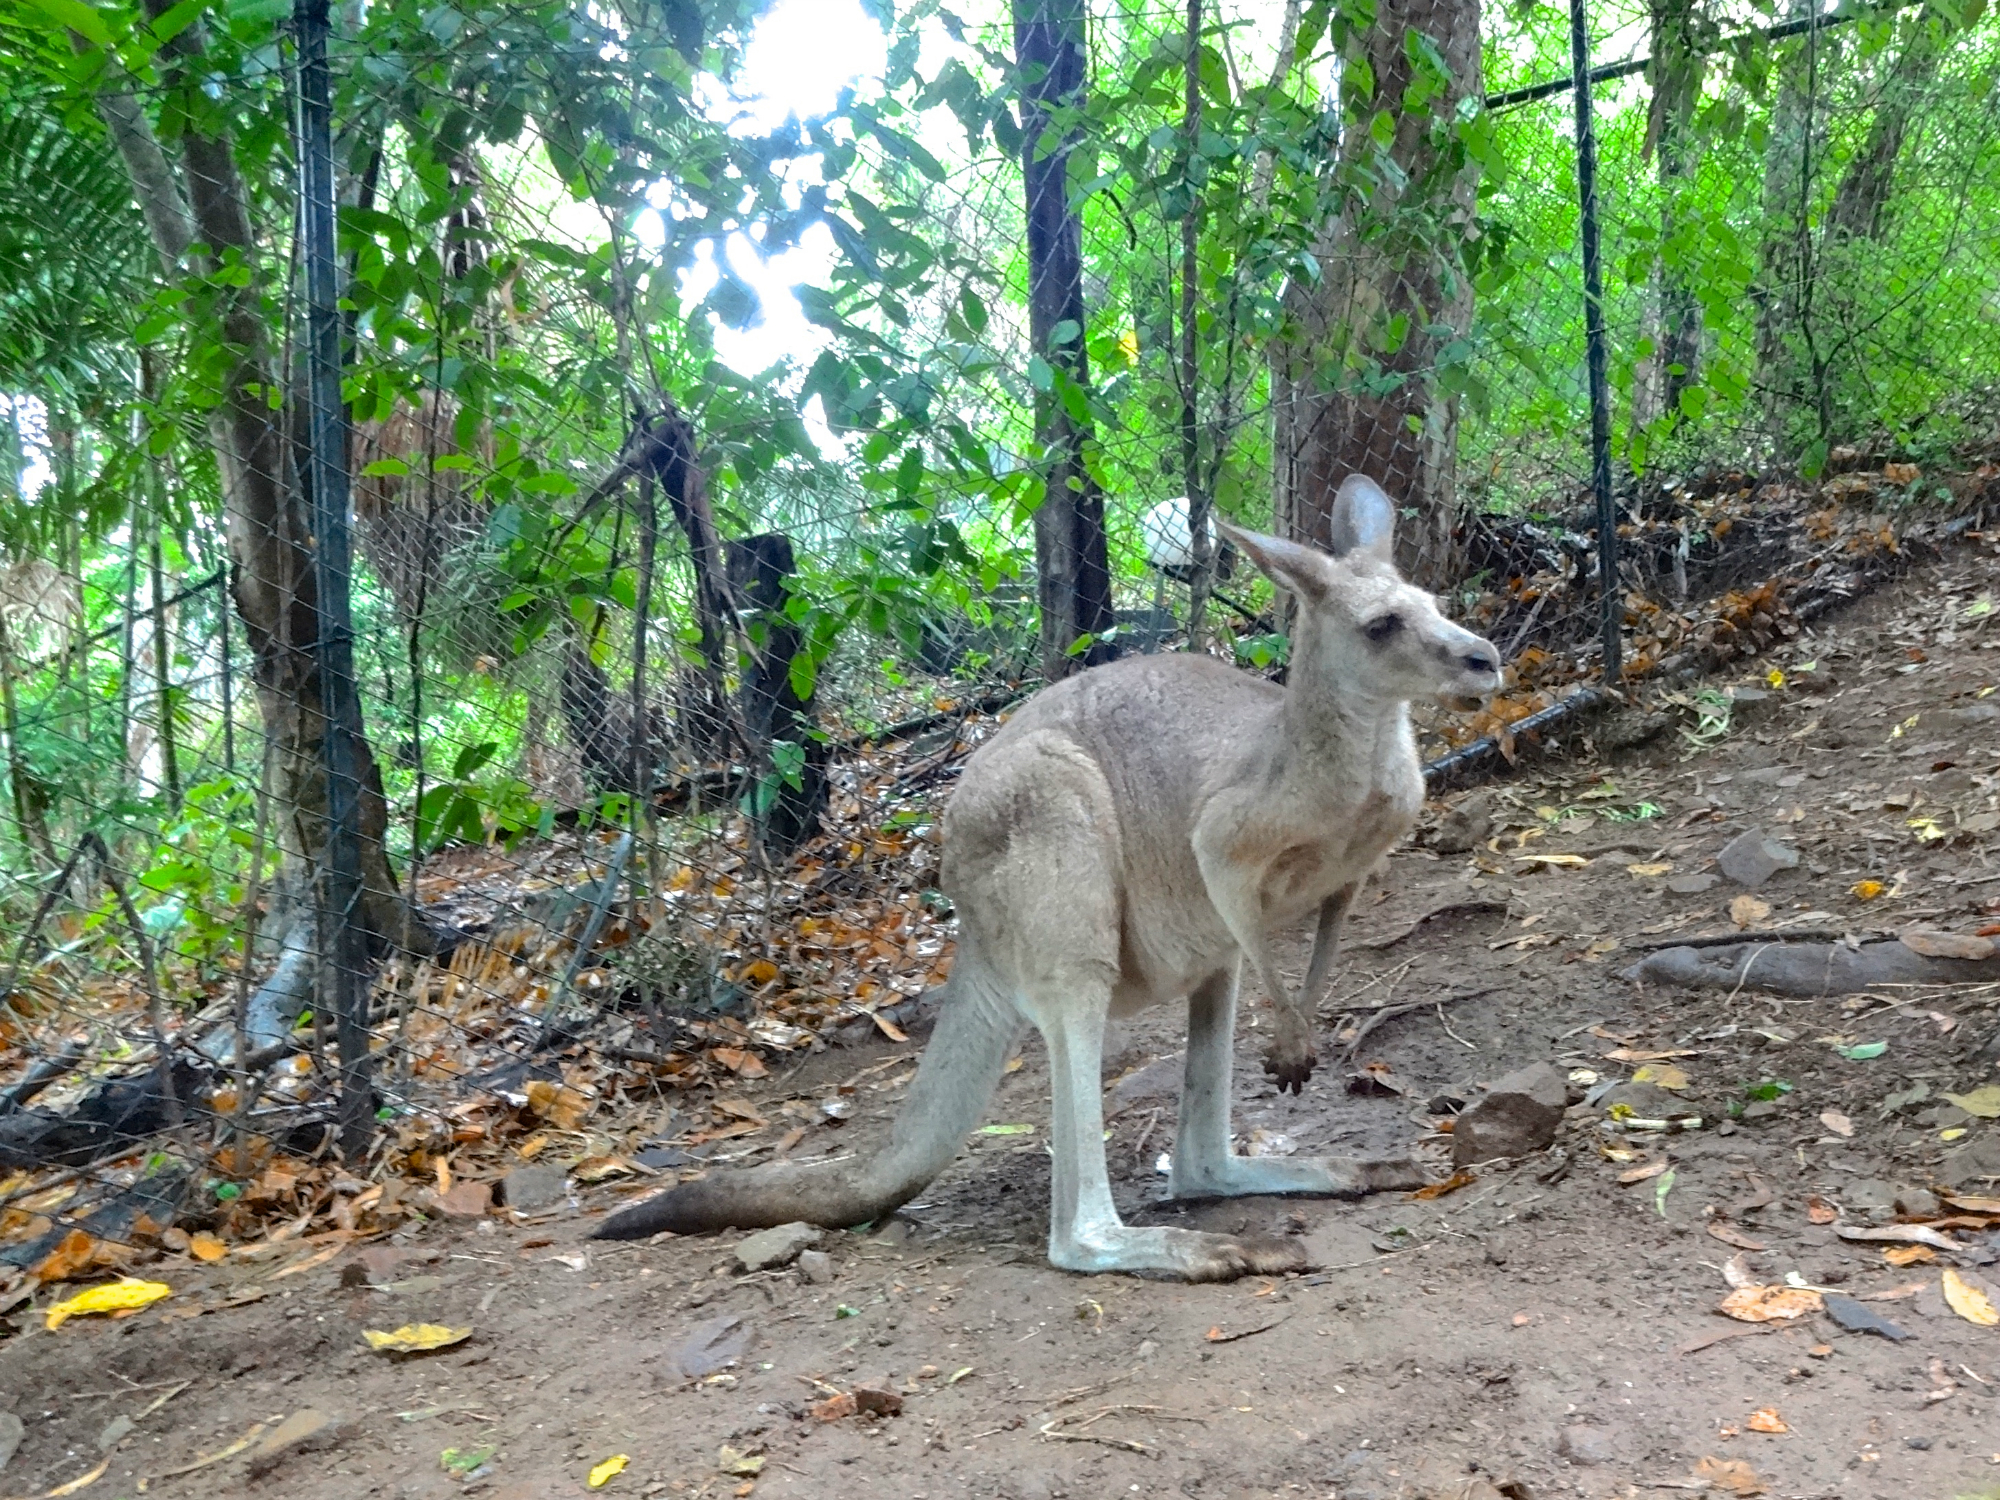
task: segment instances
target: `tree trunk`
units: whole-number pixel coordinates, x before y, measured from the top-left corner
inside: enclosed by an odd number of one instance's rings
[[[1678,409],[1682,392],[1697,381],[1703,317],[1685,266],[1686,250],[1677,243],[1683,228],[1683,202],[1699,158],[1692,117],[1701,91],[1704,55],[1696,31],[1698,21],[1692,0],[1651,0],[1652,88],[1645,148],[1655,156],[1661,200],[1659,252],[1655,264],[1652,328],[1653,352],[1643,363],[1635,380],[1633,416],[1638,427]]]
[[[1102,497],[1087,464],[1086,448],[1094,440],[1089,410],[1080,219],[1068,196],[1072,178],[1089,176],[1071,169],[1084,137],[1079,114],[1087,98],[1084,8],[1080,0],[1013,0],[1017,68],[1020,76],[1031,349],[1048,374],[1046,391],[1037,380],[1035,420],[1045,494],[1034,515],[1043,674],[1050,682],[1111,656],[1114,618]]]
[[[252,656],[252,680],[271,747],[279,845],[286,868],[285,884],[294,894],[312,890],[326,838],[327,787],[322,750],[325,731],[316,653],[317,610],[312,576],[307,497],[302,493],[267,393],[276,386],[255,280],[249,287],[221,290],[215,332],[236,356],[209,428],[221,476],[233,570],[234,601]],[[174,276],[189,246],[199,242],[216,258],[232,253],[254,269],[261,259],[231,141],[189,126],[180,139],[182,171],[177,174],[132,96],[113,88],[99,102],[164,266]],[[423,922],[410,923],[385,850],[386,803],[371,747],[358,745],[362,808],[363,926],[381,942],[408,931],[418,952],[435,951],[438,936]],[[202,28],[191,25],[162,50],[171,74],[199,72]]]
[[[728,543],[729,576],[743,602],[755,612],[747,626],[754,656],[742,675],[742,713],[753,757],[750,779],[753,827],[767,859],[786,858],[817,832],[827,798],[827,744],[814,725],[812,698],[798,695],[791,670],[802,644],[801,633],[785,612],[796,562],[790,537],[771,532]]]
[[[1829,216],[1829,229],[1836,238],[1874,240],[1881,238],[1894,183],[1894,172],[1914,109],[1948,39],[1946,23],[1927,6],[1916,15],[1910,35],[1885,78],[1879,84],[1866,141],[1849,162],[1837,186]]]
[[[1812,182],[1824,145],[1824,121],[1818,93],[1833,47],[1826,36],[1811,32],[1792,42],[1782,42],[1778,56],[1778,92],[1770,109],[1770,137],[1764,152],[1764,237],[1758,246],[1758,278],[1750,293],[1756,305],[1756,383],[1764,401],[1766,424],[1782,458],[1796,458],[1807,445],[1792,418],[1803,405],[1823,439],[1827,424],[1826,389],[1812,327],[1813,248],[1812,243]],[[1801,20],[1813,12],[1806,0],[1795,0],[1788,20]]]
[[[642,457],[660,484],[676,520],[687,540],[694,577],[700,671],[683,699],[682,728],[696,763],[727,758],[737,737],[731,724],[727,694],[725,651],[736,609],[722,546],[707,495],[694,427],[670,401],[660,414],[641,419]]]
[[[1294,335],[1273,356],[1275,524],[1297,539],[1329,546],[1335,496],[1347,475],[1360,472],[1378,481],[1414,520],[1399,528],[1399,561],[1411,577],[1434,588],[1454,580],[1457,569],[1457,527],[1455,344],[1470,328],[1473,292],[1458,249],[1476,213],[1477,168],[1452,131],[1459,101],[1481,95],[1478,0],[1379,0],[1373,25],[1357,36],[1342,74],[1343,134],[1326,186],[1346,199],[1325,226],[1315,250],[1322,275],[1316,285],[1296,278],[1285,295]],[[1430,53],[1414,37],[1426,38],[1445,67],[1442,79],[1411,59]]]

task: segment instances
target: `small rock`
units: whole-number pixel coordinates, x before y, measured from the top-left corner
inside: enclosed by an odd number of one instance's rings
[[[336,1445],[352,1432],[352,1424],[328,1413],[312,1408],[307,1408],[293,1414],[266,1435],[251,1451],[248,1462],[249,1477],[255,1481],[278,1467],[293,1455],[322,1450]]]
[[[820,1285],[829,1283],[835,1279],[836,1271],[832,1259],[826,1252],[815,1249],[807,1249],[800,1253],[797,1260],[798,1267],[805,1281],[811,1284]]]
[[[2000,1133],[1986,1131],[1966,1146],[1947,1155],[1940,1166],[1938,1177],[1941,1184],[1954,1189],[1970,1189],[1984,1191],[2000,1178]]]
[[[1442,854],[1454,855],[1467,853],[1480,845],[1490,834],[1493,821],[1490,796],[1482,790],[1465,796],[1445,814],[1431,840],[1432,848]]]
[[[507,1208],[524,1211],[533,1211],[561,1202],[566,1195],[566,1171],[559,1166],[548,1164],[519,1167],[505,1174],[495,1186],[496,1200]]]
[[[1545,1149],[1553,1142],[1568,1103],[1566,1075],[1548,1063],[1538,1063],[1509,1074],[1497,1081],[1486,1095],[1459,1114],[1454,1130],[1454,1164],[1460,1167],[1501,1157],[1522,1157]]]
[[[1665,883],[1667,889],[1675,894],[1688,895],[1698,895],[1706,892],[1720,883],[1720,877],[1707,873],[1699,873],[1671,877]]]
[[[469,1180],[460,1180],[438,1198],[438,1206],[447,1217],[464,1218],[482,1218],[491,1206],[493,1183]]]
[[[1614,1462],[1616,1455],[1610,1435],[1597,1428],[1583,1425],[1574,1425],[1563,1430],[1558,1442],[1558,1452],[1574,1464],[1588,1466],[1602,1465]]]
[[[100,1452],[109,1453],[114,1449],[134,1430],[136,1423],[132,1417],[126,1414],[120,1414],[107,1423],[97,1438],[97,1446]]]
[[[1776,1119],[1781,1115],[1783,1107],[1781,1100],[1754,1100],[1744,1106],[1741,1117],[1744,1123],[1763,1123]]]
[[[754,1330],[740,1314],[725,1314],[697,1324],[668,1352],[667,1363],[683,1380],[697,1380],[719,1371],[740,1358],[749,1350],[754,1338]]]
[[[2000,719],[2000,704],[1982,701],[1939,711],[1935,716],[1946,724],[1968,727],[1990,723]]]
[[[24,1424],[18,1416],[10,1412],[0,1412],[0,1471],[4,1469],[21,1443],[24,1435]]]
[[[1910,1333],[1878,1313],[1867,1305],[1841,1294],[1823,1292],[1823,1306],[1828,1315],[1842,1328],[1851,1332],[1870,1332],[1899,1343],[1912,1337]]]
[[[1908,1218],[1919,1219],[1938,1217],[1944,1212],[1940,1201],[1934,1193],[1925,1188],[1903,1187],[1896,1192],[1894,1206],[1898,1213]]]
[[[851,1392],[857,1412],[888,1417],[900,1415],[904,1405],[902,1395],[884,1385],[859,1384],[854,1387]]]
[[[739,1272],[748,1273],[790,1265],[805,1250],[818,1244],[824,1233],[819,1227],[801,1222],[794,1222],[758,1232],[741,1241],[733,1251],[735,1267]]]
[[[1723,848],[1717,858],[1718,867],[1724,876],[1740,885],[1753,889],[1761,886],[1780,871],[1795,868],[1801,859],[1797,851],[1770,838],[1758,827],[1747,830]]]

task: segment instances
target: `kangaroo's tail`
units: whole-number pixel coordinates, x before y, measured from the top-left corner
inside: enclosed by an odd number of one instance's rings
[[[738,1171],[714,1172],[614,1213],[594,1232],[597,1238],[633,1240],[663,1231],[702,1233],[728,1228],[753,1229],[801,1221],[838,1229],[874,1221],[915,1197],[945,1168],[985,1110],[1024,1022],[1008,998],[958,976],[969,973],[968,956],[962,950],[913,1084],[886,1146],[867,1163],[779,1163]]]

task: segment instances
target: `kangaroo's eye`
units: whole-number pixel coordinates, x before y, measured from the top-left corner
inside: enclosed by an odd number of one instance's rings
[[[1364,629],[1365,636],[1372,642],[1380,643],[1388,640],[1397,634],[1403,627],[1403,622],[1399,614],[1391,613],[1379,617],[1367,623]]]

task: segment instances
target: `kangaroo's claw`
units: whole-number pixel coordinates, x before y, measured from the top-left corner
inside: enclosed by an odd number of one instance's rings
[[[1309,1046],[1302,1053],[1273,1051],[1267,1054],[1263,1062],[1264,1071],[1274,1079],[1280,1092],[1302,1093],[1304,1083],[1309,1079],[1317,1063],[1316,1053]]]

